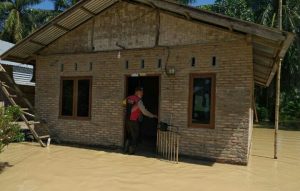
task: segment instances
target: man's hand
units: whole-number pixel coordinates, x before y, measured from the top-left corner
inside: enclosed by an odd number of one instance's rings
[[[125,107],[126,107],[127,103],[127,99],[124,99],[122,102],[122,106]]]
[[[153,115],[153,118],[158,119],[158,116],[157,115]]]

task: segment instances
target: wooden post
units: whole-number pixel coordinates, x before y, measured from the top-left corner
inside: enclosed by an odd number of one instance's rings
[[[278,158],[277,154],[278,152],[278,137],[279,121],[280,103],[280,88],[281,70],[281,64],[282,60],[280,58],[278,65],[277,77],[276,82],[276,99],[275,116],[275,126],[274,143],[274,159],[276,159]]]
[[[177,164],[178,162],[179,158],[178,160],[179,150],[179,135],[177,134],[176,148],[176,160]]]
[[[278,137],[279,121],[280,103],[280,85],[281,73],[281,69],[282,59],[280,58],[278,65],[277,75],[276,84],[276,98],[275,115],[275,125],[274,142],[274,159],[276,159],[279,157],[277,156],[278,150]],[[279,5],[278,6],[278,29],[282,30],[282,0],[278,0]]]
[[[157,129],[157,135],[156,140],[157,138],[156,143],[156,154],[159,154],[159,129]]]
[[[278,4],[279,2],[278,7],[278,29],[282,30],[282,0],[278,0]]]
[[[254,99],[253,103],[254,102],[253,104],[255,117],[255,122],[258,123],[259,121],[257,111],[256,104],[256,100],[254,96],[253,100]]]

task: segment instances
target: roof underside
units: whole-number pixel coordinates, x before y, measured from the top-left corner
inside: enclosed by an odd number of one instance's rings
[[[219,27],[225,28],[231,31],[238,32],[248,35],[253,44],[253,52],[254,57],[253,61],[254,67],[254,79],[257,84],[265,86],[268,86],[276,73],[279,60],[283,58],[288,48],[293,41],[294,35],[290,33],[244,21],[202,10],[182,5],[164,0],[122,0],[131,3],[136,3],[141,4],[162,10],[182,17],[191,20],[202,22]],[[47,24],[17,44],[1,56],[2,59],[26,63],[31,61],[38,52],[57,39],[103,11],[116,3],[120,2],[120,0],[82,0],[72,7],[55,18]]]

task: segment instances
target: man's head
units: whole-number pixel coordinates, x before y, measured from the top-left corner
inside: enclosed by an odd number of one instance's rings
[[[141,98],[143,97],[143,88],[142,87],[138,87],[136,88],[135,89],[135,95]]]

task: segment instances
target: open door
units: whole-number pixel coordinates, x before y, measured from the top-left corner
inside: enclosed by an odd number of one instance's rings
[[[147,110],[154,114],[159,114],[159,98],[160,76],[146,76],[144,77],[127,77],[126,90],[126,96],[133,95],[136,87],[142,87],[144,91],[144,96],[142,99],[145,106]],[[157,120],[149,118],[144,116],[142,121],[140,124],[140,131],[139,142],[137,152],[156,152],[157,128]],[[125,141],[126,139],[126,132],[125,134]]]

